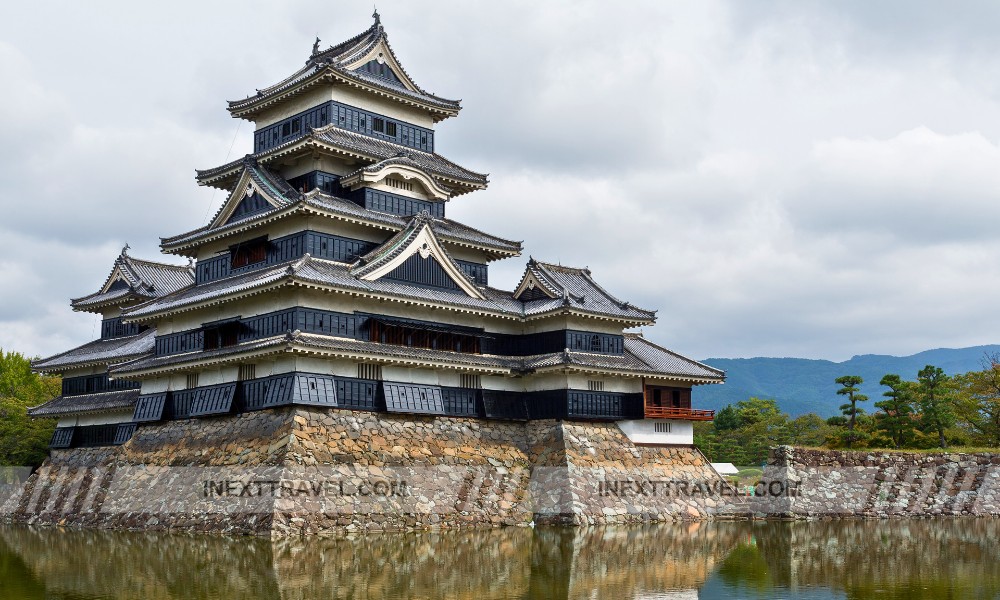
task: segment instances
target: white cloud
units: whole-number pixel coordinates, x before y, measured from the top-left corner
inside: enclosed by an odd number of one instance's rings
[[[418,83],[446,97],[463,97],[463,115],[438,125],[439,149],[459,164],[491,173],[491,189],[459,198],[449,206],[450,216],[505,237],[524,240],[529,255],[592,269],[599,282],[624,299],[660,311],[659,324],[646,335],[691,356],[793,355],[841,359],[855,353],[909,353],[932,347],[994,343],[998,320],[991,301],[1000,291],[994,263],[1000,243],[993,234],[1000,180],[1000,39],[994,35],[997,11],[987,4],[958,11],[934,3],[899,4],[786,2],[763,6],[734,2],[546,2],[473,3],[451,0],[430,4],[395,1],[378,4],[394,47]],[[317,33],[329,44],[366,28],[370,6],[358,4],[335,8],[318,2],[252,3],[244,10],[221,4],[174,4],[169,11],[110,1],[41,12],[27,6],[0,24],[0,74],[7,90],[0,98],[0,345],[42,355],[90,340],[93,319],[69,312],[68,299],[97,289],[125,240],[142,256],[155,256],[158,238],[198,227],[224,198],[194,185],[193,170],[223,163],[236,131],[235,157],[250,148],[250,127],[228,119],[223,103],[275,82],[299,66]],[[524,259],[493,265],[492,282],[509,287],[517,281]]]

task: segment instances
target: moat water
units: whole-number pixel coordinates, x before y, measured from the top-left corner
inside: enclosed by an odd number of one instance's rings
[[[192,535],[86,531],[0,525],[0,598],[89,600],[124,599],[326,599],[330,598],[429,599],[551,599],[822,598],[1000,598],[1000,519],[947,519],[943,520],[798,522],[723,522],[599,528],[513,528],[485,531],[379,534],[352,537],[279,540]]]

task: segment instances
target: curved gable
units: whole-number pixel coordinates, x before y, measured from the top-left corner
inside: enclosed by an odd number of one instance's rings
[[[396,188],[400,187],[398,182],[410,186],[416,185],[420,187],[428,198],[441,201],[447,201],[450,197],[450,191],[437,183],[431,174],[411,161],[391,159],[374,164],[354,172],[342,178],[340,184],[345,187],[353,190],[363,187],[381,184]]]

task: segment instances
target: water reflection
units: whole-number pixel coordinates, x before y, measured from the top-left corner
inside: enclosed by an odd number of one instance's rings
[[[996,547],[1000,526],[996,520],[782,523],[697,523],[626,528],[513,528],[500,530],[378,534],[348,538],[321,538],[284,540],[0,527],[0,598],[151,599],[310,598],[505,598],[589,598],[838,597],[865,598],[966,597],[985,598],[1000,597],[1000,566]]]

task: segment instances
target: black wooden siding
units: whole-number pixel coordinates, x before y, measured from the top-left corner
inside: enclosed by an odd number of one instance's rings
[[[283,334],[297,330],[304,332],[368,341],[406,345],[405,341],[419,336],[371,339],[371,320],[407,328],[414,331],[448,332],[473,338],[471,344],[463,344],[460,350],[465,352],[512,356],[528,356],[562,351],[568,348],[579,351],[621,355],[623,351],[623,336],[570,330],[560,330],[522,336],[490,333],[478,328],[444,325],[437,323],[362,313],[350,314],[307,308],[292,308],[232,322],[238,325],[238,342],[242,343]],[[157,356],[162,356],[203,350],[205,337],[203,330],[191,330],[156,337],[155,350]],[[133,389],[139,385],[121,382],[122,389]],[[68,379],[64,381],[64,395],[71,395],[65,392]],[[80,394],[88,391],[74,392]]]
[[[264,378],[243,382],[243,410],[257,410],[290,405],[337,406],[336,384],[335,377],[303,373],[287,373]]]
[[[469,388],[445,387],[441,387],[441,394],[445,414],[452,416],[458,416],[475,417],[480,416],[482,411],[479,408],[479,397],[481,394],[481,390]]]
[[[68,396],[135,389],[141,388],[141,383],[137,382],[118,379],[111,380],[106,372],[105,374],[86,376],[70,377],[62,379],[62,396]]]
[[[577,390],[567,390],[566,418],[573,419],[636,419],[643,418],[644,414],[643,398],[641,393],[628,394],[609,392],[596,392]]]
[[[394,84],[402,86],[403,84],[385,61],[381,63],[374,59],[355,69],[355,71],[361,71],[385,79]]]
[[[445,218],[445,203],[420,200],[397,194],[365,187],[345,195],[351,200],[366,209],[404,216],[409,216],[418,214],[424,211],[428,212],[430,216],[441,219]]]
[[[133,417],[133,423],[150,423],[155,421],[227,414],[297,405],[322,406],[345,409],[510,420],[559,419],[580,420],[612,420],[643,418],[643,399],[641,393],[594,392],[583,390],[554,390],[519,392],[380,381],[301,372],[292,372],[257,379],[141,396]],[[83,444],[73,436],[72,428],[59,428],[53,438],[51,447],[67,447],[54,444]]]
[[[204,332],[201,330],[194,330],[173,334],[169,334],[155,337],[155,352],[157,356],[176,354],[202,350],[204,346]]]
[[[489,285],[488,269],[488,265],[461,260],[453,259],[456,265],[471,279],[478,285],[483,286]]]
[[[287,180],[291,187],[304,193],[317,189],[329,195],[336,196],[344,196],[344,191],[339,182],[340,176],[322,171],[316,170],[304,174]]]
[[[64,428],[56,428],[51,439],[49,447],[55,449],[71,448],[75,427],[66,427]]]
[[[435,385],[420,385],[416,384],[383,382],[383,387],[387,411],[393,412],[444,415],[445,410],[440,387]]]
[[[237,206],[226,222],[227,223],[238,221],[247,217],[262,213],[274,208],[264,197],[262,194],[254,193],[253,195],[245,197]]]
[[[68,427],[56,429],[51,439],[49,447],[55,449],[120,445],[125,443],[131,439],[136,427],[134,423],[115,424]]]
[[[107,319],[103,319],[101,329],[101,339],[108,339],[131,336],[137,335],[147,329],[148,327],[133,323],[123,323],[121,317]]]
[[[121,445],[129,441],[134,434],[136,427],[136,423],[122,423],[117,426],[114,438],[113,445]]]
[[[486,354],[521,356],[528,356],[562,351],[566,349],[583,352],[618,355],[622,355],[624,351],[624,337],[620,335],[568,330],[557,330],[549,332],[523,335],[493,334],[484,340],[482,352]]]
[[[411,256],[396,268],[384,276],[385,279],[444,289],[458,289],[458,286],[439,263],[432,257],[423,258],[418,253]]]
[[[484,416],[491,419],[510,420],[525,420],[529,418],[526,394],[504,391],[482,390]]]
[[[219,385],[196,388],[197,395],[191,400],[190,417],[230,414],[236,408],[234,404],[238,383],[228,383]]]
[[[275,147],[306,135],[310,128],[318,128],[331,124],[343,129],[427,152],[434,152],[434,131],[375,113],[332,101],[328,101],[320,105],[287,118],[274,124],[257,130],[254,134],[254,152],[258,153]],[[375,119],[382,119],[383,131],[377,131]]]
[[[143,395],[138,398],[133,416],[133,422],[139,423],[144,422],[154,422],[171,418],[170,410],[168,410],[171,396],[171,392],[163,392],[163,393]]]
[[[381,387],[378,381],[354,378],[338,377],[336,379],[338,402],[341,407],[365,410],[385,410],[385,402]]]
[[[380,244],[312,231],[304,231],[268,241],[265,260],[238,268],[232,268],[232,257],[231,253],[200,261],[196,268],[196,284],[203,284],[230,276],[244,273],[300,258],[307,253],[314,257],[340,262],[353,262],[360,256],[369,252]]]

